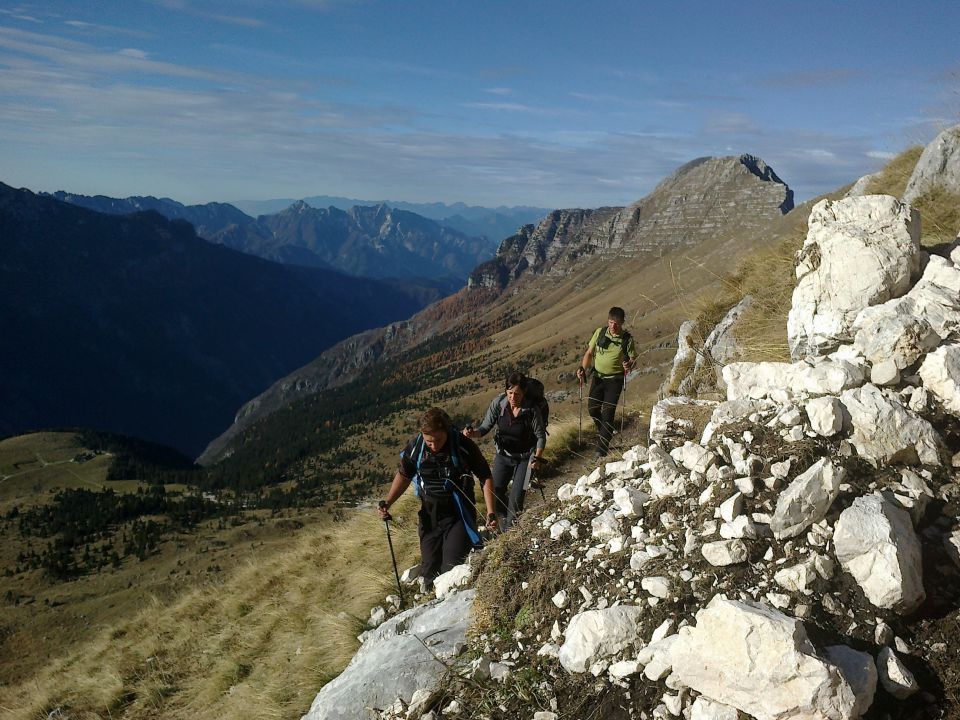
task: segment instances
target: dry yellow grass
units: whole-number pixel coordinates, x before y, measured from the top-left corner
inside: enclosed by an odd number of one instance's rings
[[[55,660],[28,682],[0,688],[0,707],[6,717],[24,719],[44,718],[59,709],[62,718],[224,718],[290,718],[305,712],[320,686],[343,669],[357,648],[356,638],[370,609],[396,586],[383,526],[371,507],[351,511],[344,522],[319,524],[304,530],[291,550],[262,553],[220,580],[190,591],[169,603],[153,597],[133,618],[121,619],[81,649]],[[397,504],[392,531],[399,564],[416,563],[416,530],[411,497]]]

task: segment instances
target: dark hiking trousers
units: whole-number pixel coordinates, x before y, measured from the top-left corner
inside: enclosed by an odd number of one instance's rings
[[[595,374],[590,385],[588,404],[588,411],[596,426],[598,435],[597,440],[597,450],[599,454],[607,455],[609,449],[609,445],[614,429],[614,419],[617,406],[623,387],[624,379],[623,375],[614,376],[605,378]]]
[[[421,574],[429,584],[435,577],[463,563],[472,547],[461,517],[455,505],[451,502],[432,503],[424,501],[418,514],[419,518],[418,529],[421,553]]]
[[[524,484],[530,453],[516,457],[510,457],[498,452],[494,456],[492,471],[493,486],[496,502],[496,510],[498,518],[502,518],[500,525],[501,529],[505,530],[510,527],[516,518],[517,514],[522,511],[525,497]]]

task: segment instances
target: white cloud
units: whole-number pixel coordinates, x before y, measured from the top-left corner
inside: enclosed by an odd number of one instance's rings
[[[886,161],[892,159],[896,156],[894,153],[888,151],[870,150],[865,153],[866,156],[873,159],[877,159]]]

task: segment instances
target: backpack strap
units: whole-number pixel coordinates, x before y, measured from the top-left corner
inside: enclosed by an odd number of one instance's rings
[[[420,470],[423,458],[426,448],[422,433],[419,433],[414,443],[412,457],[415,457],[415,463],[416,471],[412,479],[414,486],[414,493],[416,497],[420,497],[423,493],[423,482],[420,474]],[[451,461],[455,469],[461,466],[459,451],[459,438],[460,432],[458,428],[452,427],[448,433],[448,439],[450,443],[450,451]]]

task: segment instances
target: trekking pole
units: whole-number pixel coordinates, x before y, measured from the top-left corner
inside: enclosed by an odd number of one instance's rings
[[[400,601],[400,607],[404,607],[404,601],[400,578],[399,574],[390,532],[389,523],[392,517],[386,510],[387,506],[385,501],[381,500],[378,506],[383,509],[385,513],[384,521],[388,543],[396,579]]]
[[[626,394],[627,378],[627,374],[628,373],[624,372],[624,376],[622,393],[623,399],[623,407],[621,413],[621,443],[624,427],[624,422],[626,411]]]
[[[579,424],[578,443],[578,447],[582,447],[582,420],[583,398],[583,379],[579,379]]]

